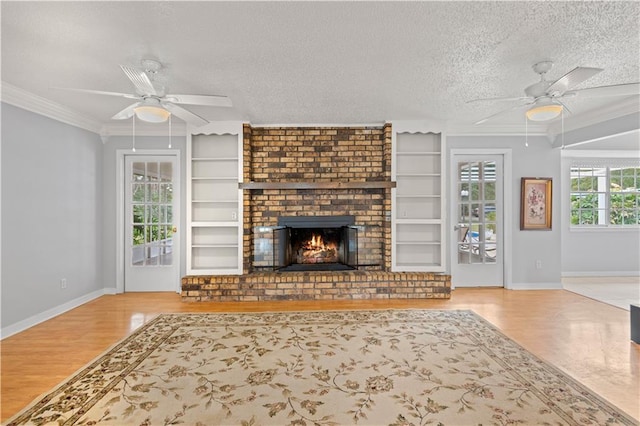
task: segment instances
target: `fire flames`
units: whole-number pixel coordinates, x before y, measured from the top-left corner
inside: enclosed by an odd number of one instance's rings
[[[311,239],[303,243],[298,251],[298,263],[308,264],[317,263],[332,263],[338,261],[338,248],[334,242],[325,242],[322,237],[323,236],[313,233]]]

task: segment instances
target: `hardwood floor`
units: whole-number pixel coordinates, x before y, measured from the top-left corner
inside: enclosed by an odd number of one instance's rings
[[[472,309],[531,352],[554,365],[634,417],[640,420],[640,347],[629,340],[629,312],[564,290],[542,291],[511,291],[497,288],[471,289],[454,290],[451,300],[395,300],[212,303],[183,303],[178,295],[171,293],[132,293],[104,296],[64,314],[3,340],[1,346],[2,379],[1,388],[1,416],[3,421],[23,408],[32,400],[53,387],[138,327],[163,312],[235,312],[409,308],[434,309]]]

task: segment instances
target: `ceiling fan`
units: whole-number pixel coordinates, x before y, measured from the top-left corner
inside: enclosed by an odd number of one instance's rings
[[[172,114],[188,123],[198,126],[207,124],[208,120],[178,105],[180,104],[212,106],[217,107],[232,107],[231,101],[227,96],[208,95],[165,94],[163,85],[154,84],[158,71],[163,67],[159,62],[151,59],[144,59],[141,63],[143,68],[139,68],[120,64],[121,69],[134,85],[136,94],[130,94],[95,90],[68,88],[63,89],[78,92],[121,97],[132,99],[137,101],[114,115],[111,119],[130,119],[134,114],[141,120],[154,123],[164,122]]]
[[[513,101],[519,104],[479,120],[475,124],[481,124],[507,112],[514,110],[528,108],[525,114],[528,119],[534,121],[546,121],[557,117],[564,111],[572,113],[562,101],[563,99],[577,96],[584,97],[608,97],[640,95],[640,83],[632,83],[604,86],[599,86],[573,90],[577,85],[603,71],[601,68],[577,67],[555,81],[546,81],[545,74],[554,66],[552,61],[543,61],[533,65],[533,71],[540,75],[540,81],[529,86],[524,90],[526,97],[503,97],[475,99],[466,103],[486,101]]]

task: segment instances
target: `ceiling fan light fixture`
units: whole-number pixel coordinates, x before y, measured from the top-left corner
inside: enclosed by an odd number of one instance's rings
[[[150,105],[144,105],[135,108],[134,111],[138,119],[148,122],[153,123],[161,123],[166,121],[170,117],[171,113],[162,107]]]
[[[563,109],[562,105],[554,104],[545,104],[543,105],[535,106],[530,109],[526,112],[526,116],[529,120],[534,121],[547,121],[553,119],[557,117],[561,114]]]

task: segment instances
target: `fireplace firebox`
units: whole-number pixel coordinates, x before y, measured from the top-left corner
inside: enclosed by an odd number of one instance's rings
[[[358,254],[357,229],[354,216],[346,215],[342,216],[314,216],[302,217],[284,216],[278,218],[278,226],[274,228],[274,269],[281,271],[305,271],[348,270],[357,269],[358,261]]]

